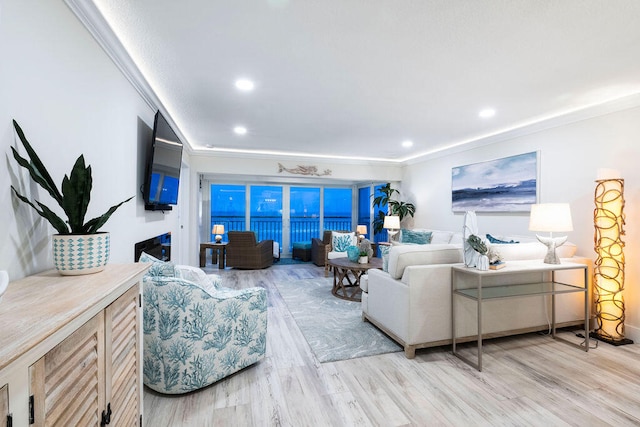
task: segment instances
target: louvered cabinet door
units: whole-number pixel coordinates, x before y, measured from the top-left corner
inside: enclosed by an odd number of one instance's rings
[[[141,406],[140,397],[141,393],[140,368],[141,353],[139,331],[139,287],[136,285],[128,291],[106,309],[106,350],[106,388],[107,401],[112,411],[110,424],[120,427],[136,426],[140,425]]]
[[[33,397],[33,419],[35,426],[95,426],[100,424],[102,412],[106,405],[104,399],[104,312],[101,312],[73,333],[30,367],[31,389]]]
[[[8,385],[6,384],[0,388],[0,427],[6,427],[8,423],[9,407]]]

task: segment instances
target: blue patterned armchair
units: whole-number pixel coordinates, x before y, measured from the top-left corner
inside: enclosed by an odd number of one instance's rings
[[[218,282],[198,269],[155,262],[143,279],[143,297],[144,301],[143,316],[143,360],[144,384],[155,391],[167,394],[177,394],[189,392],[209,385],[262,359],[266,351],[267,309],[266,291],[262,287],[237,290],[220,287]]]

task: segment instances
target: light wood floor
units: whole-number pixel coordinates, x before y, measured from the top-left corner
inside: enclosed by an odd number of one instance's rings
[[[478,372],[451,355],[450,346],[419,350],[415,359],[407,360],[402,352],[322,364],[318,363],[274,285],[276,281],[311,278],[323,275],[323,269],[310,264],[276,265],[265,270],[253,271],[219,270],[207,267],[207,272],[223,274],[225,286],[240,288],[259,286],[267,288],[269,303],[267,356],[259,363],[205,389],[182,396],[163,396],[146,389],[144,395],[144,424],[149,427],[178,426],[452,426],[500,425],[521,426],[621,426],[640,425],[640,344],[617,347],[602,343],[587,353],[545,336],[534,334],[484,341],[483,372]]]

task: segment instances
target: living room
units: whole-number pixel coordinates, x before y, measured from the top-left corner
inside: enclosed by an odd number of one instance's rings
[[[210,151],[185,148],[179,204],[172,212],[146,212],[139,188],[144,180],[143,144],[150,136],[154,115],[167,96],[147,81],[148,87],[138,87],[149,64],[128,64],[140,72],[135,81],[94,37],[70,6],[62,1],[25,2],[17,0],[3,0],[0,4],[0,48],[4,59],[0,68],[0,93],[1,143],[6,165],[0,172],[4,186],[1,193],[0,270],[7,270],[12,281],[53,268],[50,225],[14,198],[9,186],[21,178],[29,189],[27,178],[19,174],[9,148],[19,146],[10,120],[17,120],[58,182],[81,153],[93,168],[95,197],[91,204],[90,216],[121,200],[136,196],[113,215],[106,227],[111,234],[111,263],[132,263],[134,243],[171,231],[173,260],[184,265],[198,266],[198,245],[210,231],[202,229],[200,214],[203,196],[198,192],[201,176],[214,176],[237,180],[255,179],[275,182],[283,179],[278,163],[294,169],[297,165],[314,165],[318,171],[331,170],[331,175],[317,178],[287,175],[298,182],[352,183],[357,182],[391,182],[401,190],[403,198],[417,205],[416,214],[406,227],[461,231],[464,215],[451,209],[451,168],[531,152],[538,152],[539,201],[570,203],[574,228],[568,239],[577,245],[579,255],[595,259],[593,214],[595,181],[599,168],[617,169],[625,180],[625,269],[626,336],[640,342],[640,267],[631,261],[640,257],[640,229],[637,225],[640,196],[640,172],[636,167],[640,134],[640,66],[632,48],[638,45],[640,34],[626,18],[638,11],[634,1],[619,3],[618,23],[620,34],[619,44],[600,46],[601,56],[590,58],[593,63],[621,67],[620,74],[597,68],[605,83],[583,93],[557,93],[556,104],[575,108],[564,108],[563,114],[521,118],[519,127],[495,129],[487,126],[473,138],[454,140],[436,150],[400,161],[389,161]],[[478,225],[481,232],[509,235],[534,235],[528,228],[528,214],[478,214]],[[477,119],[476,104],[465,111],[448,111],[459,123]],[[513,105],[528,102],[526,92],[512,94]],[[575,69],[576,80],[593,70]],[[171,109],[175,123],[181,123],[180,111]],[[497,75],[494,82],[483,82],[490,86],[500,86],[501,76]],[[461,63],[461,68],[473,69],[473,64]],[[562,103],[569,97],[574,103]],[[592,1],[591,6],[604,3]]]

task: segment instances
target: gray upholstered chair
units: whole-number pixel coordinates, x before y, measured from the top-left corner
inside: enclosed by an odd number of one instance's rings
[[[264,240],[258,243],[256,240],[256,234],[252,231],[228,231],[228,238],[229,242],[226,248],[226,266],[241,269],[261,269],[273,265],[274,254],[273,249],[273,240]]]

